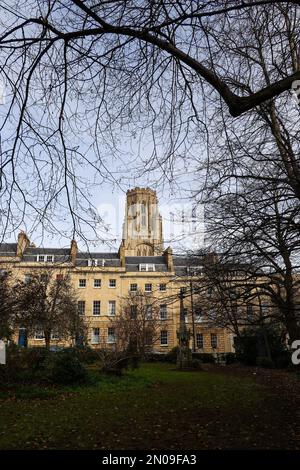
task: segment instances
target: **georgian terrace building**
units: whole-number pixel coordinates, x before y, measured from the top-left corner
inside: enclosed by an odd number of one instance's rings
[[[115,333],[110,321],[113,316],[117,315],[129,293],[138,291],[156,299],[160,315],[160,332],[154,349],[158,352],[166,352],[177,345],[177,332],[179,328],[180,314],[179,292],[187,292],[184,301],[184,311],[187,324],[191,331],[191,347],[200,352],[208,353],[233,352],[233,336],[228,330],[214,327],[205,320],[205,312],[199,311],[194,307],[193,290],[189,289],[192,265],[196,264],[186,257],[173,255],[171,246],[164,249],[162,225],[162,219],[159,213],[156,192],[148,188],[137,188],[127,191],[124,225],[122,242],[118,252],[113,253],[103,252],[79,252],[76,241],[72,239],[70,249],[35,247],[24,232],[19,233],[17,243],[4,243],[0,245],[0,270],[10,272],[15,276],[24,280],[34,271],[51,268],[58,277],[62,272],[69,273],[78,298],[78,313],[83,315],[88,327],[88,340],[91,347],[111,347],[115,340]],[[38,332],[35,336],[28,339],[28,344],[34,346],[43,344],[43,334]],[[26,334],[21,328],[16,334],[15,340],[20,345],[24,345]],[[52,344],[59,344],[59,338],[53,337]]]

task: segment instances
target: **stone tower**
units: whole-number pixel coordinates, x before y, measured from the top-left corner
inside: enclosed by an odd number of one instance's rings
[[[123,239],[121,247],[125,256],[148,256],[161,255],[163,251],[162,218],[159,213],[157,196],[155,191],[148,188],[137,188],[127,191],[126,196],[125,218],[123,228]]]

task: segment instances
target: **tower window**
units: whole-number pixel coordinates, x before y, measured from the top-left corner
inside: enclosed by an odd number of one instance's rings
[[[146,227],[146,208],[144,203],[142,203],[141,206],[141,225],[144,227]]]

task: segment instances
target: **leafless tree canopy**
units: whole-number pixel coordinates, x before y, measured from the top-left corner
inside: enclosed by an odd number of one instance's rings
[[[32,231],[41,220],[47,230],[58,230],[68,208],[73,232],[83,234],[83,223],[102,229],[101,221],[90,202],[90,189],[106,180],[118,185],[132,142],[148,144],[154,149],[142,164],[144,172],[159,167],[164,177],[175,178],[174,163],[178,157],[193,156],[193,145],[206,145],[212,121],[221,101],[228,116],[241,116],[272,99],[288,95],[293,81],[300,79],[299,64],[299,1],[195,1],[173,2],[69,0],[4,0],[1,4],[0,43],[1,47],[0,70],[6,90],[6,104],[1,106],[1,210],[3,231],[17,228],[25,219],[30,222]]]
[[[153,347],[159,338],[162,325],[160,318],[158,300],[148,296],[139,290],[135,292],[130,292],[128,296],[123,298],[120,309],[117,316],[111,319],[111,327],[114,328],[116,341],[115,346],[117,351],[124,351],[129,348],[133,349],[140,357],[144,357],[145,354],[152,351]]]
[[[18,281],[15,289],[18,303],[14,323],[17,326],[26,328],[28,334],[32,335],[38,332],[43,334],[46,347],[50,347],[51,340],[53,335],[57,337],[60,341],[65,340],[75,342],[77,337],[85,338],[86,330],[84,323],[83,318],[78,315],[76,294],[71,284],[69,274],[63,274],[56,276],[49,270],[45,270],[42,272],[33,272],[27,281]]]

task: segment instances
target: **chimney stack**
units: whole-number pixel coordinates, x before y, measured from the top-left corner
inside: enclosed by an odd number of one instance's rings
[[[30,241],[27,235],[24,231],[22,231],[18,234],[17,247],[16,256],[20,258],[22,258],[23,254],[26,249],[30,244]]]
[[[71,261],[75,266],[77,257],[78,249],[78,248],[76,240],[73,239],[71,242],[70,255]]]
[[[168,269],[169,272],[174,270],[173,255],[173,251],[171,247],[169,247],[164,251],[164,255]]]

